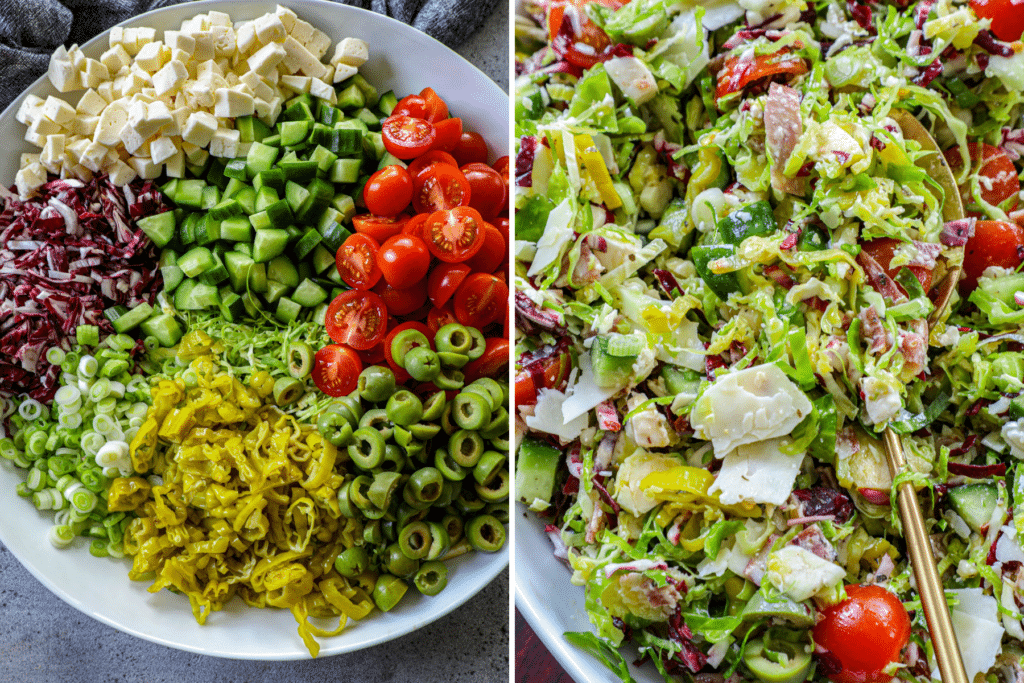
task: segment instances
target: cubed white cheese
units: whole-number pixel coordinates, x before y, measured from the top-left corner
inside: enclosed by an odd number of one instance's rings
[[[326,68],[308,49],[293,36],[288,36],[284,42],[284,48],[287,54],[282,62],[294,71],[299,71],[308,76],[319,78],[325,74]]]
[[[253,25],[257,38],[264,45],[271,42],[283,42],[288,34],[286,29],[280,18],[274,14],[268,13],[254,20]]]
[[[351,37],[347,37],[339,42],[336,47],[334,56],[331,60],[331,64],[346,64],[357,68],[365,64],[369,57],[368,46],[366,42],[360,39]]]
[[[250,54],[252,50],[259,46],[259,42],[257,41],[254,23],[250,21],[242,24],[236,30],[236,53],[240,55],[246,56]]]
[[[48,77],[50,81],[57,90],[63,93],[73,91],[81,88],[81,77],[80,73],[70,61],[65,59],[51,59],[48,70]]]
[[[103,63],[98,60],[92,59],[87,59],[80,79],[85,87],[96,88],[102,83],[110,79],[110,73],[107,67]]]
[[[119,139],[129,154],[135,155],[140,153],[140,151],[147,142],[147,137],[143,135],[137,130],[129,124],[125,124],[119,134]]]
[[[107,169],[110,181],[116,186],[121,187],[128,184],[137,177],[136,171],[129,165],[119,160]]]
[[[27,199],[33,195],[38,188],[45,184],[47,177],[47,170],[41,163],[37,162],[25,166],[18,171],[15,178],[15,183],[21,199]]]
[[[191,34],[195,42],[195,47],[193,51],[193,58],[200,62],[215,58],[216,54],[215,43],[215,36],[209,31],[200,31]]]
[[[268,100],[275,96],[276,92],[274,88],[255,72],[247,71],[239,77],[241,82],[247,86],[254,97],[259,97],[265,100]]]
[[[99,61],[106,66],[110,74],[116,74],[123,68],[131,63],[131,57],[121,44],[113,46],[102,54]]]
[[[283,75],[280,80],[281,84],[297,93],[309,93],[312,77],[299,75]]]
[[[127,123],[128,119],[128,112],[124,100],[117,100],[112,102],[105,108],[100,116],[92,139],[108,146],[114,146],[120,139],[120,133]]]
[[[151,159],[143,157],[133,157],[129,160],[129,164],[136,173],[138,177],[145,179],[154,179],[160,176],[162,169],[162,165],[154,163]]]
[[[92,137],[98,125],[99,117],[91,115],[80,115],[73,119],[70,125],[70,130],[72,133],[86,137]]]
[[[42,112],[45,117],[57,124],[63,126],[75,117],[75,109],[63,100],[49,95],[43,105]]]
[[[153,75],[153,85],[159,95],[175,92],[184,83],[188,76],[188,72],[184,64],[177,60],[172,60]]]
[[[123,97],[129,97],[139,92],[149,84],[147,82],[140,73],[133,71],[125,76],[119,94]]]
[[[110,29],[108,36],[108,46],[112,48],[123,45],[123,34],[125,29],[119,26],[115,26]]]
[[[78,166],[82,155],[92,142],[84,138],[72,137],[67,140],[65,146],[65,166]]]
[[[287,53],[283,45],[276,43],[270,43],[256,51],[247,61],[250,70],[262,76],[267,76],[271,70],[277,67],[287,55]]]
[[[240,131],[223,128],[218,128],[211,138],[209,146],[209,151],[212,156],[231,159],[237,157],[240,143]]]
[[[150,146],[150,156],[154,163],[163,163],[179,152],[178,148],[170,138],[161,136],[154,140]]]
[[[213,40],[215,57],[230,57],[235,54],[237,49],[235,32],[231,26],[223,26],[217,25],[211,27],[211,35]]]
[[[311,79],[309,94],[313,96],[325,101],[332,105],[337,104],[337,95],[333,86],[326,83],[315,77]]]
[[[171,122],[165,125],[162,132],[166,136],[180,136],[186,124],[191,111],[188,107],[179,107],[171,110]]]
[[[129,55],[134,56],[140,48],[139,42],[138,29],[134,28],[124,28],[122,34],[119,44],[122,45]]]
[[[314,28],[313,32],[310,38],[304,43],[306,48],[320,60],[327,51],[331,43],[330,37],[324,32]]]
[[[208,13],[208,20],[211,26],[215,26],[228,27],[232,26],[232,23],[230,15],[224,12],[216,11],[215,10]]]
[[[236,90],[227,88],[221,88],[216,91],[216,101],[214,115],[220,118],[236,118],[242,116],[252,115],[255,110],[254,101],[253,97],[242,93]]]
[[[266,101],[259,98],[255,99],[255,112],[258,119],[263,123],[269,126],[273,126],[276,122],[281,113],[283,105],[283,99],[280,97],[274,97],[271,101]]]
[[[202,62],[197,65],[195,73],[197,79],[210,78],[215,75],[220,77],[224,77],[224,71],[216,61],[211,59]]]
[[[335,67],[332,65],[326,65],[324,74],[321,78],[321,80],[328,83],[332,83],[335,76]]]
[[[293,30],[296,19],[297,21],[297,16],[295,12],[289,8],[285,7],[281,5],[277,5],[275,12],[289,33]]]
[[[15,117],[18,122],[28,126],[37,118],[42,115],[42,110],[45,100],[35,95],[29,94],[20,104]]]
[[[84,65],[86,58],[83,52],[82,52],[77,44],[73,44],[68,50],[67,57],[76,69],[80,71],[84,69]]]
[[[75,109],[78,114],[85,115],[99,116],[109,103],[93,89],[88,89],[80,99]]]
[[[314,27],[306,21],[296,18],[293,23],[293,25],[289,31],[290,35],[302,44],[309,40],[313,33]]]
[[[196,41],[192,36],[179,31],[173,31],[169,30],[164,32],[164,43],[173,50],[180,50],[192,54],[195,49]]]
[[[60,134],[48,136],[40,155],[40,161],[50,173],[58,174],[64,155],[64,151],[66,139],[65,135]],[[23,163],[22,166],[27,165]]]
[[[152,74],[156,72],[166,64],[168,55],[164,52],[164,44],[160,41],[155,41],[142,47],[135,58],[135,63],[147,72]]]
[[[80,163],[87,168],[95,173],[100,171],[102,167],[104,159],[109,149],[100,143],[92,142],[86,148],[80,158]]]
[[[29,153],[22,153],[19,158],[19,167],[22,168],[29,165],[36,163],[41,163],[41,154]]]
[[[109,81],[102,84],[96,88],[96,92],[108,102],[112,102],[120,95],[119,91],[115,92],[114,81]]]
[[[154,42],[156,39],[156,29],[151,27],[140,27],[136,29],[136,38],[139,49],[150,43]]]
[[[196,111],[189,116],[182,131],[182,139],[199,147],[207,147],[210,143],[213,136],[218,131],[218,123],[214,115],[207,112],[200,111]]]

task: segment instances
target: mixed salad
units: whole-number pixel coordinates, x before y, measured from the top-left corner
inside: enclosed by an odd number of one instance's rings
[[[510,483],[508,471],[508,156],[495,162],[483,136],[467,129],[433,88],[405,96],[380,92],[359,71],[371,49],[359,38],[332,39],[284,6],[252,21],[235,22],[221,11],[197,14],[172,31],[115,27],[98,59],[62,46],[51,58],[49,79],[61,96],[24,98],[16,114],[36,152],[25,153],[12,188],[0,190],[0,330],[3,429],[0,457],[25,472],[16,492],[54,520],[48,540],[61,549],[84,537],[93,556],[132,559],[128,577],[186,596],[199,624],[238,595],[248,606],[288,608],[311,655],[350,620],[395,607],[411,585],[430,597],[447,586],[448,560],[471,551],[497,552],[504,545]]]
[[[1023,681],[1024,529],[1024,328],[1024,213],[1020,180],[1024,163],[1024,15],[1011,0],[886,2],[777,0],[700,3],[665,0],[527,0],[517,24],[515,244],[517,498],[541,518],[572,583],[584,587],[592,633],[566,633],[566,638],[601,659],[625,682],[634,676],[619,646],[627,643],[667,680],[868,683],[939,676],[894,503],[895,484],[909,481],[918,489],[969,680]],[[906,472],[890,474],[880,437],[888,427],[898,433],[909,462]],[[952,303],[928,322],[947,293]]]

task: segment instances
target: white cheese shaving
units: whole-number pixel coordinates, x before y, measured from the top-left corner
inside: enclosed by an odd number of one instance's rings
[[[560,415],[565,423],[569,423],[580,418],[601,403],[617,394],[623,387],[602,388],[596,383],[591,364],[590,354],[580,354],[578,363],[579,373],[577,382],[568,388],[566,399],[562,402]]]
[[[981,588],[968,588],[949,591],[958,597],[960,603],[950,609],[951,621],[956,634],[966,674],[969,681],[973,681],[977,674],[989,671],[995,663],[996,657],[1001,650],[1001,643],[1004,631],[999,619],[996,599],[983,593]],[[933,657],[931,663],[932,677],[937,680],[941,680]]]
[[[816,555],[802,546],[788,545],[768,555],[766,578],[780,591],[798,602],[809,598],[840,583],[846,575],[845,569]]]
[[[562,392],[550,389],[541,389],[535,408],[535,414],[526,417],[526,423],[532,429],[558,436],[564,442],[568,442],[578,437],[583,429],[588,426],[588,415],[582,415],[575,419],[563,422],[562,415],[562,405],[566,397]]]
[[[562,250],[572,239],[573,234],[572,227],[574,216],[574,211],[569,199],[565,199],[550,212],[546,223],[544,232],[537,244],[537,250],[527,275],[531,277],[540,273],[559,258]]]
[[[782,452],[779,448],[792,442],[787,437],[783,437],[740,446],[725,456],[722,466],[709,492],[721,492],[721,501],[726,504],[735,504],[744,501],[782,505],[791,493],[803,459],[803,453],[791,455]]]

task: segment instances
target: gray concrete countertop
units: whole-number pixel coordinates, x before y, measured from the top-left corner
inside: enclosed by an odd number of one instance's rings
[[[509,680],[509,577],[507,568],[495,581],[448,616],[392,642],[348,654],[295,662],[260,662],[228,660],[180,651],[140,640],[95,621],[61,601],[28,573],[5,547],[0,547],[0,680],[22,683],[188,683],[192,681],[207,683],[311,683],[345,681],[349,683],[497,683]],[[507,88],[509,63],[509,1],[503,0],[478,33],[457,51],[502,86]]]

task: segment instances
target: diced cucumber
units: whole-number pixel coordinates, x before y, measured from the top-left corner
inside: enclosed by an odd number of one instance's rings
[[[171,347],[177,344],[180,340],[183,334],[182,330],[180,325],[174,316],[169,314],[159,314],[140,323],[140,329],[144,335],[156,338],[162,347]]]
[[[265,263],[253,263],[249,270],[248,283],[249,289],[257,293],[263,293],[267,291],[268,285],[267,272]]]
[[[304,260],[297,263],[297,270],[300,280],[311,279],[313,278],[315,274],[311,264]]]
[[[609,340],[605,337],[596,337],[591,348],[591,362],[596,382],[599,387],[608,388],[624,385],[632,375],[632,368],[636,360],[636,355],[613,355],[608,351]]]
[[[302,204],[309,195],[309,191],[297,182],[290,181],[286,184],[285,191],[285,197],[291,210],[294,212],[298,211]]]
[[[975,531],[980,531],[981,527],[989,523],[998,500],[998,493],[996,487],[991,485],[978,483],[954,487],[950,488],[948,492],[950,504],[956,513]]]
[[[252,247],[250,241],[246,240],[248,241],[239,242],[234,245],[234,249],[239,252],[251,257],[252,253]]]
[[[264,307],[260,299],[251,293],[246,293],[242,295],[242,302],[246,312],[251,317],[256,318],[260,317]]]
[[[258,173],[269,170],[273,167],[275,161],[278,155],[278,149],[258,142],[254,142],[249,149],[245,161],[248,172],[250,177],[255,177]]]
[[[321,226],[320,231],[323,238],[323,243],[327,250],[336,253],[343,243],[351,234],[350,232],[337,223],[330,223],[324,226]]]
[[[362,139],[364,131],[358,128],[346,129],[338,129],[336,127],[331,136],[331,144],[326,145],[330,151],[336,154],[340,157],[349,157],[360,156],[362,153]]]
[[[296,266],[286,257],[280,256],[271,260],[267,266],[267,276],[270,280],[279,282],[286,285],[290,288],[294,288],[298,285],[300,280]]]
[[[294,248],[296,256],[299,260],[305,259],[319,245],[322,240],[322,235],[314,228],[309,228],[296,243]]]
[[[276,167],[260,173],[254,178],[254,187],[258,190],[264,187],[270,187],[276,190],[279,194],[285,191],[286,177],[284,171]]]
[[[200,213],[189,213],[184,220],[179,223],[178,232],[179,239],[182,245],[187,246],[195,242],[195,232],[196,226],[202,216]]]
[[[373,107],[378,104],[380,97],[377,90],[362,74],[356,73],[345,83],[354,85],[360,89],[364,96],[366,107]]]
[[[283,160],[277,164],[285,173],[286,178],[297,183],[307,183],[315,177],[317,172],[317,162],[311,161],[285,161]]]
[[[321,100],[317,102],[316,118],[316,122],[325,125],[330,126],[343,117],[343,113],[338,109],[325,101]]]
[[[280,196],[277,190],[270,187],[264,186],[257,189],[255,205],[256,212],[262,211],[272,204],[280,200]]]
[[[325,301],[327,297],[327,292],[320,286],[308,278],[301,281],[292,294],[291,299],[303,307],[313,307]]]
[[[319,178],[314,178],[307,188],[309,194],[295,213],[295,218],[302,222],[309,224],[316,222],[322,213],[330,204],[335,194],[333,184]]]
[[[304,141],[309,134],[311,125],[310,120],[286,120],[278,123],[278,128],[282,146],[294,146]]]
[[[218,285],[229,278],[229,274],[221,258],[216,253],[212,253],[213,257],[215,261],[215,265],[198,276],[198,280],[202,283],[212,285]]]
[[[220,191],[216,186],[208,185],[203,189],[202,198],[202,208],[205,210],[209,210],[218,204],[220,200]]]
[[[222,199],[226,196],[224,193],[230,180],[223,174],[224,164],[222,159],[214,157],[208,157],[208,166],[205,176],[208,183],[216,186],[222,191]]]
[[[160,187],[160,191],[165,195],[172,196],[176,191],[178,183],[178,179],[171,179],[165,183]]]
[[[168,211],[162,213],[148,216],[138,220],[138,227],[159,247],[163,247],[171,241],[177,230],[177,224],[174,212]]]
[[[318,244],[314,250],[312,257],[312,263],[314,270],[317,274],[321,274],[330,267],[335,266],[336,262],[336,257],[321,244]]]
[[[245,182],[236,178],[229,178],[226,186],[222,193],[222,198],[227,199],[236,197],[241,191],[248,187]]]
[[[312,316],[311,321],[320,326],[326,326],[326,316],[328,308],[328,303],[323,303],[315,307]]]
[[[158,265],[161,268],[166,266],[177,265],[178,253],[174,250],[170,248],[161,249]]]
[[[292,224],[293,216],[289,204],[286,200],[278,200],[269,206],[263,211],[257,212],[249,216],[249,220],[254,228],[258,230],[270,228],[283,229]]]
[[[268,262],[279,255],[284,252],[289,240],[289,235],[286,230],[270,228],[257,230],[255,236],[253,244],[253,251],[252,258],[258,263]]]
[[[275,133],[274,135],[270,135],[264,138],[261,142],[266,145],[276,147],[281,147],[281,139],[280,135]]]
[[[355,112],[355,117],[366,125],[369,133],[370,130],[380,130],[381,126],[381,119],[369,109],[365,107]]]
[[[224,263],[229,275],[230,287],[237,292],[245,292],[250,269],[255,264],[251,257],[236,251],[232,251],[225,254],[224,259]]]
[[[287,285],[271,279],[267,281],[267,291],[263,294],[268,304],[274,304],[292,288]]]
[[[251,214],[255,212],[255,202],[256,190],[251,186],[246,186],[236,194],[235,197],[243,207],[246,214]]]
[[[343,110],[347,110],[358,109],[366,106],[366,98],[362,90],[356,84],[352,84],[342,90],[338,94],[338,107]]]
[[[282,297],[278,300],[275,312],[275,317],[281,322],[286,324],[295,321],[300,313],[302,307],[298,303],[287,297]]]
[[[377,170],[384,168],[391,165],[397,165],[403,168],[408,168],[408,164],[402,160],[387,152],[379,159]]]
[[[281,117],[284,122],[297,121],[305,123],[312,122],[315,118],[310,104],[305,101],[294,101],[282,112]],[[285,138],[285,130],[279,127],[283,141]]]
[[[240,142],[258,142],[264,140],[270,133],[270,129],[260,120],[256,117],[251,115],[249,116],[238,117],[235,121],[235,128],[240,132]]]
[[[394,92],[389,90],[380,96],[378,103],[378,109],[386,116],[390,116],[398,102],[398,97]]]
[[[363,141],[364,154],[371,155],[375,159],[379,160],[387,152],[383,142],[382,133],[371,131],[364,136]]]
[[[239,158],[229,161],[224,170],[224,175],[229,178],[243,181],[247,181],[250,177],[248,172],[245,158]]]
[[[241,295],[227,287],[223,287],[220,291],[220,310],[223,317],[230,322],[238,322],[245,318],[246,314],[246,309]]]
[[[337,155],[331,152],[325,146],[317,146],[310,155],[309,160],[317,162],[317,167],[318,173],[323,174],[329,173],[332,169],[334,163],[337,159]]]
[[[220,304],[219,292],[216,286],[203,283],[193,280],[189,280],[182,283],[175,293],[175,307],[179,310],[186,311],[203,310]],[[192,286],[185,286],[189,283],[193,283]]]
[[[347,158],[345,159],[338,159],[332,163],[330,174],[330,180],[335,183],[355,183],[358,179],[362,164],[362,158]]]
[[[163,281],[164,292],[171,292],[181,283],[184,278],[184,274],[180,267],[176,265],[169,265],[160,268]]]
[[[244,211],[242,206],[236,199],[232,198],[221,201],[209,210],[210,216],[217,220],[223,220],[234,217],[243,215]]]
[[[220,226],[221,234],[221,239],[236,242],[247,242],[251,240],[253,228],[250,219],[244,216],[235,216],[222,221]]]
[[[193,179],[181,179],[178,183],[173,196],[170,197],[179,206],[197,209],[202,208],[202,197],[203,189],[206,185],[205,180]]]
[[[369,127],[364,121],[358,118],[348,118],[337,123],[332,127],[337,130],[357,130],[366,135],[369,131]]]
[[[195,229],[195,235],[196,243],[201,246],[206,246],[220,239],[221,233],[221,222],[214,219],[207,213],[197,223]]]
[[[519,500],[531,506],[537,500],[550,503],[555,490],[557,470],[562,458],[561,451],[532,437],[527,437],[522,443],[519,450],[516,467],[516,493]]]
[[[356,208],[354,199],[350,195],[344,194],[336,194],[332,201],[332,205],[343,217],[343,221],[347,221],[356,215]]]
[[[178,264],[185,276],[192,278],[214,267],[216,262],[212,253],[207,247],[198,246],[189,250],[178,259]]]
[[[153,307],[148,303],[142,302],[111,322],[114,331],[118,333],[124,333],[128,332],[149,318],[153,312]]]

